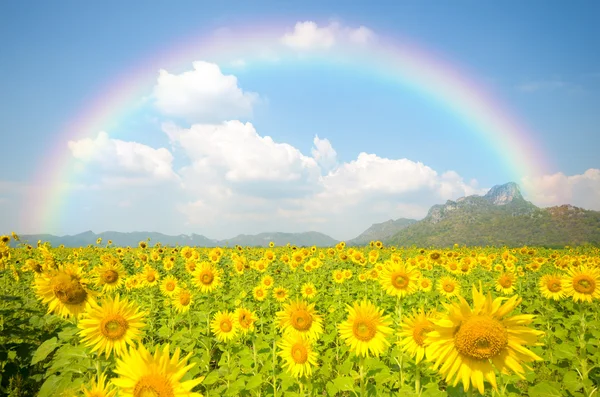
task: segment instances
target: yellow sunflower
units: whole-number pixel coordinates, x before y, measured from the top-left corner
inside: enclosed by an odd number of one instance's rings
[[[261,285],[257,285],[253,290],[253,296],[255,300],[259,301],[263,301],[266,299],[267,295],[266,289]]]
[[[254,331],[254,324],[258,319],[255,313],[245,308],[241,307],[236,309],[234,313],[234,317],[240,331],[244,335]]]
[[[273,295],[278,302],[284,302],[288,297],[288,292],[285,288],[281,287],[274,288]]]
[[[279,321],[279,327],[285,334],[289,334],[293,336],[299,334],[304,335],[311,340],[317,340],[323,331],[322,320],[321,316],[315,311],[314,305],[301,300],[297,300],[288,304],[284,304],[283,310],[276,313],[277,318]]]
[[[339,284],[343,283],[345,280],[344,274],[342,270],[334,270],[332,274],[333,281]]]
[[[317,291],[313,283],[305,283],[301,288],[301,293],[302,297],[306,299],[310,299],[314,298],[317,294]]]
[[[81,268],[73,264],[60,265],[58,270],[51,270],[39,277],[35,279],[35,290],[38,297],[43,303],[48,305],[48,313],[54,313],[64,318],[69,317],[78,317],[94,303],[94,292],[88,289],[86,280]]]
[[[224,312],[220,311],[215,314],[213,321],[211,323],[211,327],[212,331],[220,342],[227,342],[233,339],[237,336],[237,324],[234,317],[233,313],[226,311]]]
[[[449,312],[438,319],[431,319],[435,329],[428,333],[425,339],[428,360],[434,362],[433,368],[438,370],[445,378],[446,382],[452,382],[455,387],[461,380],[465,391],[469,390],[471,385],[484,395],[484,378],[497,390],[496,379],[493,366],[502,372],[508,374],[510,369],[523,379],[525,370],[521,364],[543,359],[523,346],[527,345],[539,345],[538,338],[543,332],[528,328],[527,325],[532,323],[534,316],[526,314],[508,316],[522,301],[517,295],[510,298],[497,298],[493,301],[490,293],[485,296],[473,286],[473,309],[462,296],[458,296],[459,302],[444,305]]]
[[[593,299],[600,299],[600,270],[596,268],[592,268],[585,266],[581,266],[576,268],[572,268],[567,271],[564,288],[567,295],[573,297],[574,302],[585,301],[591,303]]]
[[[157,270],[152,267],[146,264],[140,278],[144,286],[148,287],[152,286],[157,285],[160,276]]]
[[[168,275],[161,283],[160,288],[162,294],[169,297],[173,295],[177,291],[178,287],[178,281],[176,277],[172,275]]]
[[[399,335],[402,339],[399,343],[403,350],[409,353],[415,359],[417,364],[425,357],[427,348],[424,343],[426,334],[433,330],[433,324],[430,319],[434,317],[432,314],[426,315],[422,309],[420,312],[413,311],[412,315],[403,316],[401,329]]]
[[[269,289],[272,287],[273,287],[274,281],[273,277],[269,275],[267,275],[262,278],[261,283],[262,284],[264,288]]]
[[[191,305],[193,301],[192,293],[188,289],[181,288],[176,291],[172,296],[172,303],[173,305],[179,313],[183,313],[189,311]]]
[[[379,281],[383,289],[388,295],[397,296],[401,298],[414,293],[418,290],[418,274],[415,268],[399,263],[395,263],[389,262],[387,266],[383,269],[379,275]]]
[[[106,263],[95,269],[95,283],[97,287],[102,287],[103,292],[113,291],[119,288],[123,283],[126,276],[125,272],[120,264],[116,263]]]
[[[130,347],[116,363],[115,373],[119,375],[117,379],[112,379],[112,383],[119,387],[119,397],[163,396],[176,397],[201,397],[201,393],[194,393],[190,391],[202,381],[204,377],[182,382],[180,381],[196,363],[186,364],[192,353],[180,360],[180,348],[176,349],[172,356],[170,356],[168,343],[160,352],[158,345],[153,356],[141,343],[138,348]]]
[[[312,348],[312,342],[302,335],[287,335],[282,338],[278,345],[280,350],[278,355],[283,358],[284,362],[283,366],[292,376],[298,378],[303,376],[310,377],[312,373],[312,367],[317,367],[317,353]]]
[[[91,380],[91,387],[89,390],[86,386],[82,387],[83,391],[84,397],[115,397],[117,390],[113,388],[106,382],[107,380],[105,373],[102,373],[97,376],[97,380]]]
[[[430,292],[432,289],[433,284],[431,280],[429,278],[423,277],[418,280],[418,286],[421,291],[426,292]]]
[[[203,293],[208,292],[214,291],[216,287],[220,284],[220,273],[211,263],[207,262],[203,262],[198,265],[193,273],[193,279],[195,284]]]
[[[389,345],[389,341],[386,339],[393,331],[389,326],[392,322],[389,315],[383,315],[383,310],[379,310],[376,306],[365,300],[359,303],[355,302],[353,307],[347,305],[348,315],[347,320],[338,326],[340,336],[355,354],[359,356],[369,356],[370,353],[377,357],[384,352]]]
[[[548,299],[552,299],[557,301],[565,297],[565,282],[563,276],[559,274],[548,274],[541,277],[539,283],[540,292],[544,297]]]
[[[437,288],[438,292],[444,296],[449,298],[460,295],[461,288],[459,282],[454,278],[446,276],[441,278],[438,283]]]
[[[500,274],[496,280],[495,288],[497,292],[500,292],[506,295],[514,293],[515,287],[516,275],[512,272],[505,272]]]
[[[107,358],[114,349],[115,356],[120,356],[126,349],[127,345],[131,345],[137,340],[141,339],[142,333],[140,329],[144,327],[144,322],[145,312],[140,312],[137,304],[130,302],[126,299],[120,300],[119,294],[114,298],[107,298],[102,302],[102,306],[96,305],[92,306],[85,314],[84,318],[79,321],[78,326],[80,329],[81,342],[90,347],[92,352],[98,351],[100,354],[104,353]]]

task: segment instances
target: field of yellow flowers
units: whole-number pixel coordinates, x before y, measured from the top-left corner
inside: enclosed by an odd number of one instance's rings
[[[16,234],[0,236],[0,381],[0,394],[12,396],[257,396],[459,396],[463,395],[536,396],[595,396],[600,378],[600,251],[592,246],[552,250],[532,247],[510,248],[458,247],[443,250],[387,247],[377,240],[366,247],[347,247],[342,243],[330,248],[284,246],[263,248],[236,247],[222,248],[168,247],[142,240],[137,247],[114,247],[110,241],[79,248],[52,247],[40,241],[36,246],[20,243]]]

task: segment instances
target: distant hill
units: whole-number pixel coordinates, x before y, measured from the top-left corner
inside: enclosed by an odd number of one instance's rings
[[[368,245],[372,241],[385,241],[403,229],[417,222],[417,220],[404,218],[400,218],[396,220],[391,219],[385,222],[374,224],[365,231],[355,238],[346,242],[348,246]]]
[[[137,232],[123,233],[110,231],[96,234],[91,231],[87,231],[76,235],[56,236],[47,234],[35,235],[22,235],[20,239],[34,245],[40,240],[48,242],[55,247],[62,245],[69,247],[78,247],[90,245],[95,245],[98,238],[102,238],[103,244],[111,240],[114,246],[137,246],[140,241],[145,241],[150,238],[150,246],[159,241],[162,245],[174,246],[180,245],[208,247],[241,245],[242,246],[267,246],[271,240],[278,246],[289,244],[300,246],[310,246],[315,245],[320,247],[336,245],[338,241],[324,234],[316,232],[292,233],[263,233],[255,235],[242,235],[226,240],[214,240],[198,234],[171,236],[153,232]]]
[[[511,182],[504,185],[495,186],[484,196],[473,195],[432,207],[425,218],[401,230],[384,243],[402,246],[414,245],[424,247],[433,246],[446,247],[456,243],[472,246],[499,245],[516,246],[529,245],[553,247],[587,244],[600,245],[600,212],[587,210],[569,205],[546,208],[539,208],[524,199],[517,184]]]

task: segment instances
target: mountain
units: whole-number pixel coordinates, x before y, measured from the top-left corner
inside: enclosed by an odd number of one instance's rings
[[[422,247],[434,246],[447,247],[455,243],[480,246],[491,245],[521,246],[526,245],[557,247],[568,245],[595,244],[600,246],[600,212],[587,210],[569,205],[546,208],[539,208],[523,198],[517,184],[511,182],[503,185],[495,186],[484,196],[472,195],[431,207],[425,218],[401,230],[384,243],[402,246],[410,246],[414,245]]]
[[[391,237],[401,230],[417,222],[417,220],[404,218],[400,218],[396,220],[391,219],[385,222],[374,224],[357,237],[346,242],[348,246],[366,245],[370,243],[370,241],[383,241]]]
[[[171,236],[153,232],[134,232],[126,233],[110,231],[96,234],[91,231],[87,231],[76,235],[58,236],[46,234],[21,236],[22,241],[34,245],[40,240],[48,242],[54,247],[62,245],[69,247],[80,247],[90,245],[95,245],[98,238],[102,238],[102,244],[106,244],[110,239],[114,246],[137,246],[140,241],[145,241],[150,238],[149,245],[153,245],[157,242],[170,246],[180,245],[208,247],[241,245],[242,246],[267,246],[271,240],[278,246],[289,244],[300,246],[334,246],[338,241],[324,234],[316,232],[294,233],[263,233],[255,235],[242,235],[226,240],[214,240],[198,234]]]

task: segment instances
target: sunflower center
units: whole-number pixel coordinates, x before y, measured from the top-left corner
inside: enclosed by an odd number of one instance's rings
[[[175,395],[172,384],[169,379],[159,374],[147,375],[140,378],[134,387],[133,396],[136,397],[174,397]]]
[[[233,327],[231,321],[228,319],[223,319],[220,323],[219,325],[222,332],[227,333],[231,332]]]
[[[422,288],[428,288],[430,284],[429,285],[429,281],[425,280],[422,280],[421,283]]]
[[[408,286],[409,282],[409,279],[406,274],[402,273],[392,274],[392,284],[395,288],[400,289],[404,289]]]
[[[512,285],[512,279],[508,276],[505,275],[499,278],[498,282],[503,288],[510,288]]]
[[[595,291],[596,285],[595,280],[586,275],[579,275],[574,277],[572,283],[575,290],[580,293],[585,294],[590,294]]]
[[[548,290],[555,293],[561,291],[562,287],[560,280],[559,280],[553,279],[555,280],[550,280],[547,282],[547,286]]]
[[[419,346],[423,346],[424,345],[424,341],[426,334],[427,333],[433,330],[433,329],[428,321],[427,322],[423,322],[415,324],[412,335],[414,340]]]
[[[444,283],[443,287],[444,291],[448,292],[449,293],[453,292],[455,288],[453,283]]]
[[[107,338],[112,340],[116,340],[121,339],[126,332],[128,328],[128,322],[125,318],[120,315],[113,315],[103,319],[100,325],[100,330],[103,335]]]
[[[72,279],[70,280],[63,280],[56,284],[53,289],[54,294],[58,300],[64,304],[68,304],[75,305],[80,304],[85,301],[87,297],[87,293],[83,287],[77,279]]]
[[[305,310],[301,309],[295,311],[291,317],[292,326],[297,330],[301,331],[305,331],[310,329],[313,321],[311,314]]]
[[[291,353],[292,357],[297,364],[304,364],[308,359],[308,353],[306,348],[303,344],[299,343],[297,343],[292,346]]]
[[[377,330],[375,325],[370,321],[360,320],[356,320],[353,325],[353,333],[356,338],[362,341],[367,342],[374,338]]]
[[[171,281],[170,281],[166,283],[165,288],[168,291],[173,291],[175,288],[175,283]]]
[[[463,355],[478,360],[486,360],[496,356],[505,349],[508,344],[508,334],[506,329],[499,321],[487,316],[475,316],[470,318],[460,325],[454,336],[454,343],[458,352]]]
[[[148,273],[146,277],[146,280],[149,282],[154,282],[156,278],[154,274],[155,273]]]
[[[244,328],[248,328],[250,325],[250,320],[245,312],[239,316],[239,324]]]
[[[200,276],[200,281],[205,285],[209,285],[213,282],[214,278],[214,276],[212,272],[210,271],[204,271]]]
[[[191,300],[191,296],[189,293],[185,292],[179,295],[179,301],[182,306],[186,306],[190,304]]]
[[[115,282],[118,278],[118,273],[114,270],[107,270],[102,274],[102,278],[104,282],[110,284]]]

